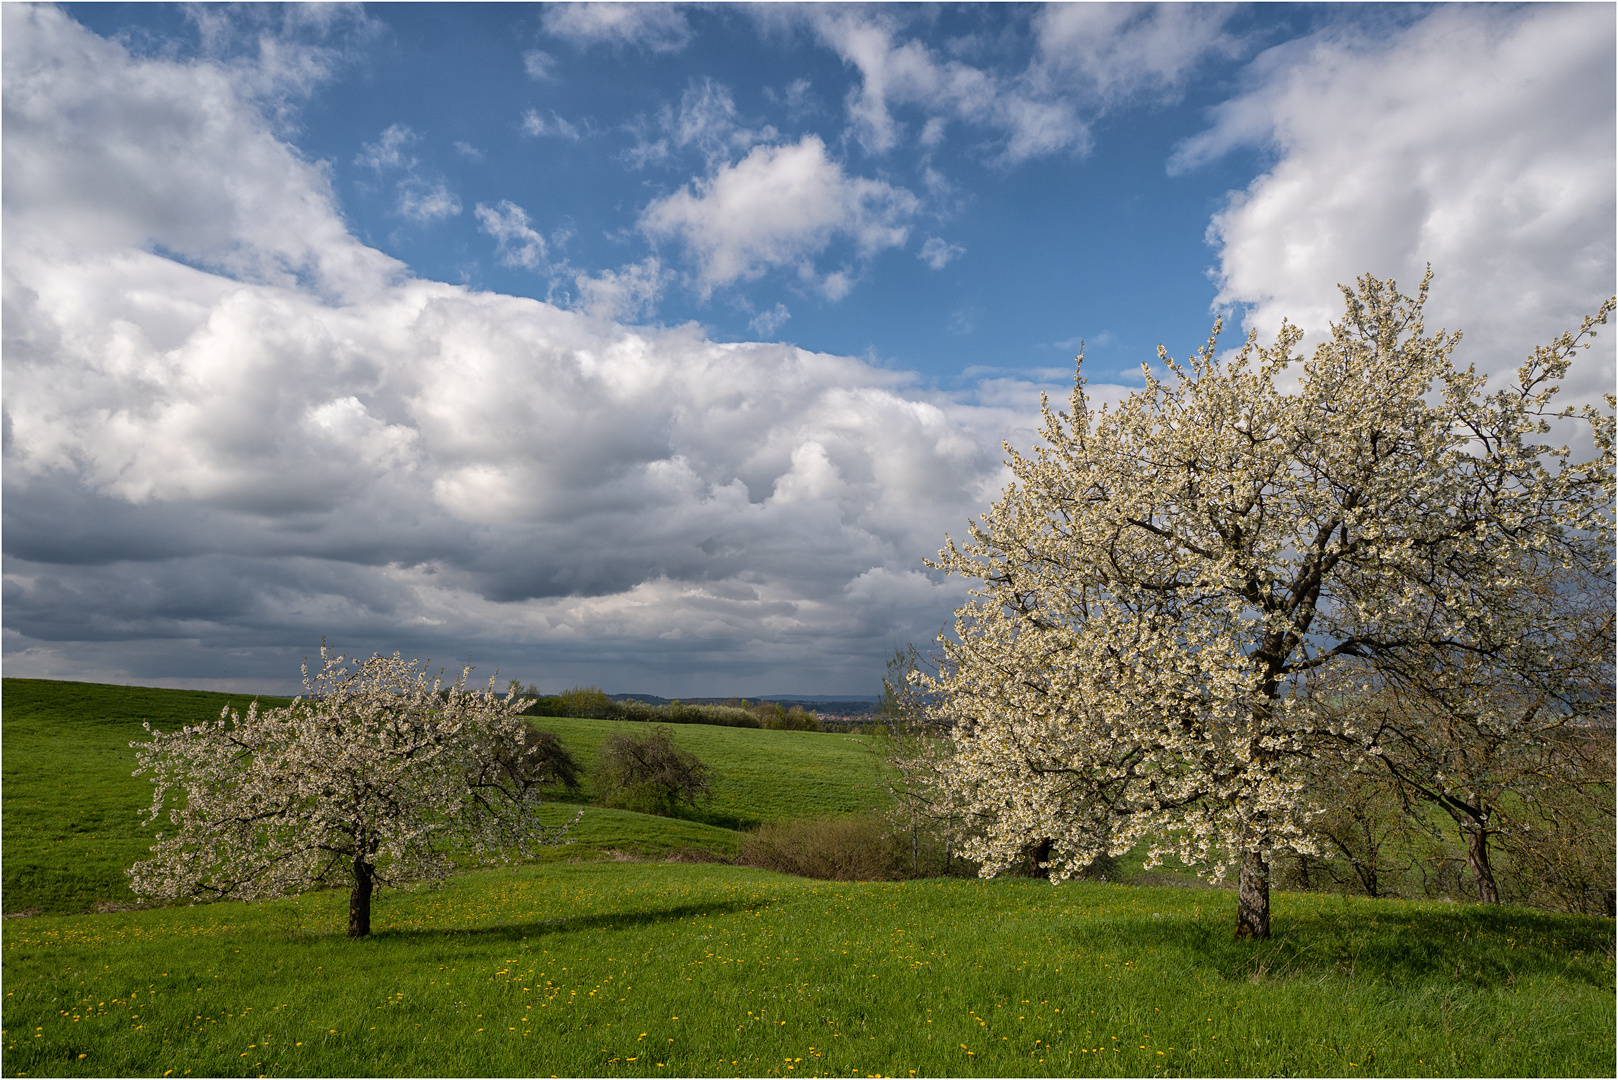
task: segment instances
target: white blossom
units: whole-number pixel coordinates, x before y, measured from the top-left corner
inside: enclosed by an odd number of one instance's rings
[[[1420,318],[1431,273],[1414,300],[1370,276],[1344,291],[1347,313],[1308,360],[1293,354],[1302,333],[1285,322],[1269,347],[1253,336],[1230,358],[1217,354],[1217,334],[1186,364],[1158,352],[1166,371],[1115,408],[1094,411],[1078,375],[1065,413],[1044,402],[1042,443],[1027,457],[1007,445],[1014,481],[959,545],[950,539],[934,565],[976,583],[942,646],[941,673],[916,676],[955,731],[946,795],[973,826],[962,846],[992,876],[1040,841],[1051,840],[1053,881],[1149,838],[1153,861],[1170,852],[1218,879],[1241,864],[1238,934],[1268,935],[1268,864],[1277,850],[1311,850],[1303,761],[1324,734],[1360,746],[1351,722],[1319,715],[1305,692],[1311,680],[1346,667],[1416,676],[1412,658],[1515,646],[1493,631],[1525,564],[1588,559],[1581,535],[1611,536],[1613,410],[1582,414],[1595,427],[1596,459],[1574,463],[1568,450],[1534,443],[1550,402],[1573,356],[1614,305],[1535,353],[1519,372],[1519,384],[1485,396],[1482,377],[1449,362],[1460,334],[1426,335]]]
[[[313,679],[304,665],[306,695],[281,708],[260,711],[256,700],[243,716],[228,706],[217,721],[166,733],[152,730],[151,740],[133,743],[139,765],[134,775],[149,774],[155,786],[146,822],[166,817],[176,831],[158,834],[152,857],[127,870],[134,892],[157,900],[280,897],[314,886],[353,883],[350,934],[368,933],[370,888],[442,878],[460,861],[503,861],[561,841],[571,824],[550,828],[537,822],[540,786],[548,778],[538,770],[521,713],[531,700],[495,694],[493,680],[479,691],[467,688],[468,668],[450,685],[429,676],[421,662],[377,655],[358,663],[321,647],[322,669]]]

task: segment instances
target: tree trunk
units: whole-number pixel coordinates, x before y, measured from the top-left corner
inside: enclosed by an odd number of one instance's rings
[[[1242,851],[1238,889],[1238,909],[1235,936],[1238,940],[1246,939],[1263,940],[1270,936],[1270,906],[1269,901],[1270,865],[1257,850]]]
[[[1482,823],[1470,822],[1464,829],[1466,835],[1468,862],[1477,885],[1479,902],[1489,904],[1500,903],[1498,891],[1489,861],[1487,832]]]
[[[1053,840],[1049,838],[1042,838],[1031,846],[1029,853],[1031,876],[1049,880],[1051,871],[1049,867],[1039,865],[1049,860],[1053,849]]]
[[[348,937],[356,939],[370,935],[370,913],[371,901],[374,885],[374,868],[364,859],[363,855],[357,855],[353,862],[354,878],[354,885],[351,892],[348,931]]]

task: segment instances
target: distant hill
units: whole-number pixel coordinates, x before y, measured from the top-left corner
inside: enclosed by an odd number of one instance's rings
[[[614,700],[634,700],[654,705],[667,705],[676,700],[691,704],[721,705],[741,700],[778,704],[786,708],[798,706],[810,711],[840,715],[852,715],[871,714],[879,711],[880,698],[876,695],[764,695],[720,697],[695,697],[672,699],[649,694],[626,693],[607,695]]]

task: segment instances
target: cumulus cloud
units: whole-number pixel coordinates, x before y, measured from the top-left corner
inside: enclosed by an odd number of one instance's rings
[[[807,135],[793,145],[757,147],[739,162],[719,166],[704,180],[651,203],[641,214],[640,229],[653,238],[678,239],[698,260],[700,285],[704,292],[739,279],[757,278],[776,265],[797,265],[809,271],[811,259],[839,237],[850,239],[863,257],[906,242],[909,220],[919,210],[919,201],[910,191],[879,180],[847,176],[839,163],[830,159],[819,136]],[[828,276],[824,288],[846,292],[847,273]]]
[[[605,319],[653,296],[663,270],[651,261],[578,283],[592,313],[410,277],[342,229],[323,173],[276,140],[218,65],[134,58],[50,8],[4,8],[4,583],[8,674],[281,687],[322,633],[348,649],[401,649],[453,664],[469,654],[529,680],[645,681],[662,692],[858,689],[893,640],[926,639],[958,600],[959,586],[921,573],[918,560],[982,505],[1003,480],[998,441],[1031,404],[971,403],[912,391],[902,374],[782,345],[710,342],[696,327],[640,328]],[[840,231],[864,248],[902,242],[902,193],[843,175],[816,142],[760,153],[750,168],[798,175],[817,214],[764,243],[720,238],[706,257],[738,274]],[[540,265],[547,248],[521,207],[504,201],[475,211],[507,260]],[[712,235],[704,206],[750,207],[722,173],[675,220],[698,245]]]
[[[551,4],[541,19],[546,33],[582,48],[598,45],[633,46],[653,52],[675,52],[685,48],[693,35],[683,13],[673,4],[592,2]]]
[[[1283,316],[1316,331],[1342,312],[1336,287],[1368,271],[1413,291],[1429,262],[1436,274],[1426,323],[1467,332],[1460,359],[1496,376],[1513,372],[1534,346],[1573,326],[1612,292],[1614,277],[1614,18],[1610,6],[1532,5],[1524,8],[1444,7],[1383,40],[1336,32],[1278,47],[1258,59],[1251,88],[1217,109],[1212,127],[1181,145],[1171,167],[1186,170],[1242,144],[1269,147],[1278,161],[1216,215],[1208,237],[1219,246],[1219,305],[1243,304],[1246,324],[1272,334]],[[1569,391],[1585,400],[1614,384],[1612,337],[1606,334],[1572,373]]]
[[[123,48],[87,33],[56,9],[17,5],[4,8],[4,166],[8,217],[5,250],[8,265],[63,257],[94,257],[140,249],[160,249],[245,280],[282,286],[308,281],[332,297],[363,297],[403,271],[402,264],[352,238],[336,210],[326,174],[276,137],[260,109],[245,106],[233,69],[221,64],[131,57]],[[11,207],[27,207],[26,215],[10,213]]]

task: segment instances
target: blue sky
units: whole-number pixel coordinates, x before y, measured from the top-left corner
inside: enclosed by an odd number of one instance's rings
[[[1066,366],[1081,337],[1091,341],[1095,370],[1134,375],[1165,334],[1183,346],[1205,337],[1215,291],[1206,225],[1229,191],[1250,181],[1261,153],[1248,146],[1172,177],[1163,166],[1178,144],[1207,127],[1206,106],[1230,94],[1251,57],[1316,25],[1324,13],[1312,7],[1236,9],[1187,23],[1168,94],[1151,85],[1129,85],[1109,107],[1075,94],[1070,126],[1052,133],[1050,148],[1014,158],[1006,124],[945,116],[942,137],[924,146],[921,131],[938,112],[902,98],[890,106],[895,141],[879,149],[850,124],[845,99],[862,82],[805,11],[788,14],[729,7],[673,12],[641,38],[571,33],[542,7],[404,5],[371,10],[368,29],[353,33],[357,56],[298,108],[290,140],[308,157],[329,163],[337,202],[357,237],[436,279],[542,299],[577,299],[576,274],[598,275],[654,257],[672,278],[637,312],[670,324],[692,319],[721,339],[778,338],[876,361],[953,384],[965,368]],[[843,234],[805,256],[820,280],[806,283],[796,257],[760,267],[707,293],[678,237],[636,227],[647,206],[711,174],[716,140],[730,139],[724,159],[732,165],[752,146],[790,145],[815,136],[847,174],[891,186],[916,202],[890,217],[904,239],[861,253],[857,239]],[[924,43],[939,68],[953,61],[1013,80],[1038,60],[1034,8],[947,8],[874,14],[877,22],[893,21],[892,44]],[[177,9],[82,4],[67,9],[88,26],[161,51],[198,45],[196,19]],[[544,260],[533,266],[503,261],[475,207],[521,206],[526,224],[547,240]],[[845,294],[829,293],[823,279],[842,272],[850,281]],[[219,51],[257,49],[249,31]],[[1395,9],[1361,19],[1408,21],[1410,13]],[[439,190],[453,200],[422,207]]]
[[[1004,484],[999,441],[1029,445],[1041,389],[1063,392],[1081,338],[1091,385],[1104,399],[1126,394],[1161,341],[1177,357],[1200,345],[1215,314],[1271,334],[1283,315],[1316,332],[1337,312],[1336,284],[1368,271],[1413,285],[1429,261],[1437,274],[1429,321],[1469,332],[1461,360],[1500,374],[1612,293],[1614,271],[1613,6],[899,6],[449,5],[244,7],[103,4],[5,8],[5,660],[8,674],[218,687],[285,688],[323,635],[347,650],[401,650],[541,684],[669,694],[872,693],[892,647],[936,635],[962,591],[921,564]],[[1612,388],[1613,355],[1604,338],[1568,378],[1575,401]]]

